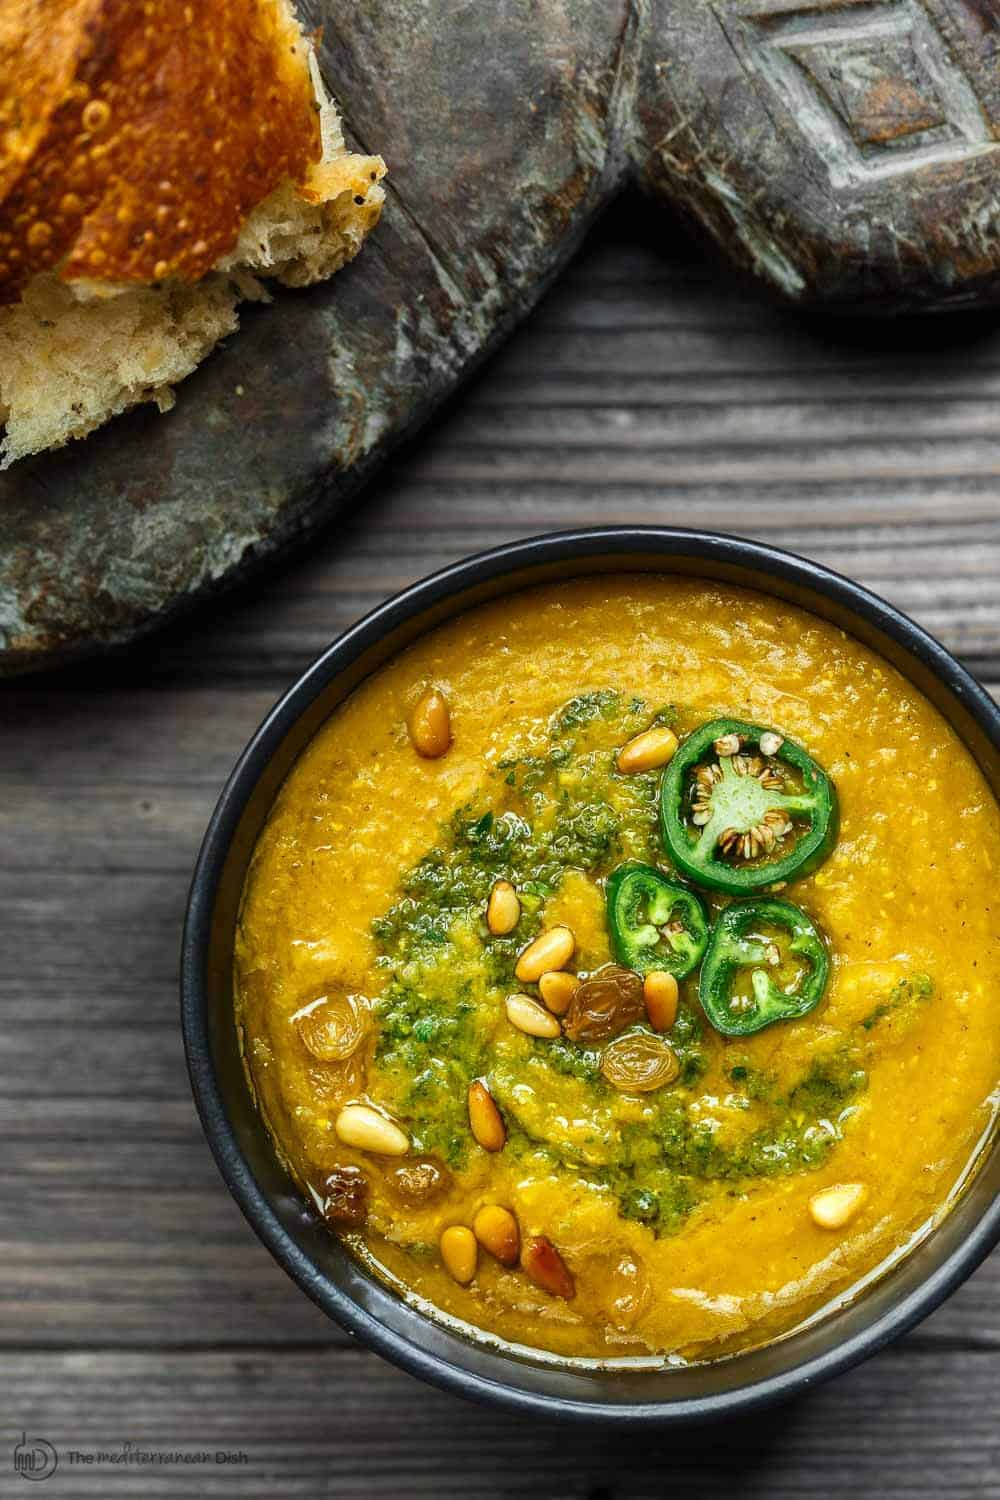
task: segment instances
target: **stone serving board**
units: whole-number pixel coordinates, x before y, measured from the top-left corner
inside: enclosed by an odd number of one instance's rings
[[[47,667],[136,636],[331,518],[404,435],[413,432],[534,304],[602,210],[630,180],[683,215],[772,293],[798,304],[900,311],[1000,302],[1000,7],[997,0],[501,0],[365,0],[313,0],[299,8],[322,32],[322,64],[357,145],[387,157],[387,211],[356,262],[329,283],[305,292],[277,292],[272,305],[244,310],[242,330],[178,388],[178,406],[166,417],[143,408],[60,452],[23,462],[0,477],[0,673]]]

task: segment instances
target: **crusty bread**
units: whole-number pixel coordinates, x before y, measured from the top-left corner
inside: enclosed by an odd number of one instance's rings
[[[142,50],[143,30],[129,32],[127,16],[150,9],[119,0],[0,0],[0,86],[12,29],[3,17],[11,5],[54,14],[49,18],[76,70],[39,50],[37,95],[16,114],[17,130],[7,129],[0,101],[0,305],[0,394],[0,420],[7,424],[0,465],[85,434],[140,401],[155,401],[163,411],[173,404],[173,385],[191,372],[217,342],[237,327],[239,300],[267,298],[261,276],[300,287],[330,275],[354,255],[381,212],[383,161],[347,151],[335,107],[323,91],[312,45],[303,38],[286,0],[211,0],[213,25],[224,10],[255,57],[255,98],[242,125],[218,124],[218,97],[247,67],[246,54],[220,35],[216,82],[200,77],[199,88],[216,94],[214,107],[202,110],[200,151],[209,153],[208,163],[193,157],[183,182],[172,135],[165,166],[159,136],[148,138],[148,113],[175,134],[192,102],[147,89],[129,48]],[[99,166],[82,209],[62,175],[58,203],[72,199],[68,216],[51,212],[50,180],[60,176],[67,154],[66,98],[78,132],[87,107],[108,98],[127,138],[134,97],[121,93],[125,78],[146,102],[130,147],[114,171]],[[104,28],[103,73],[83,86],[80,39],[67,43],[68,15]],[[168,44],[157,31],[155,60],[162,83],[206,37],[199,31]],[[175,206],[167,223],[151,186],[171,189]],[[162,0],[170,14],[198,9]],[[40,222],[53,229],[48,238],[30,228]],[[91,125],[104,115],[91,107]],[[33,205],[27,227],[24,204]]]

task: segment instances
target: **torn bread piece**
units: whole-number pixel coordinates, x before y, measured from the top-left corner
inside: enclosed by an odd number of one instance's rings
[[[6,423],[0,465],[83,436],[140,401],[155,401],[162,411],[174,404],[173,386],[192,372],[220,339],[238,328],[238,302],[268,297],[262,277],[298,288],[330,276],[355,255],[382,212],[384,161],[347,150],[336,108],[322,87],[313,42],[304,36],[287,0],[61,0],[0,0],[0,422]]]

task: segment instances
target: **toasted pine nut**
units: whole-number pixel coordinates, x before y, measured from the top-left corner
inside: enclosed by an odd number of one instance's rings
[[[350,1104],[341,1109],[335,1121],[336,1134],[343,1143],[361,1150],[389,1156],[401,1156],[409,1150],[409,1141],[406,1135],[396,1123],[378,1111],[364,1104]]]
[[[505,1144],[507,1136],[506,1128],[501,1114],[486,1085],[480,1080],[475,1080],[469,1087],[467,1100],[470,1125],[474,1137],[481,1147],[490,1152],[500,1151]]]
[[[667,1031],[674,1025],[677,1016],[679,992],[677,978],[667,971],[654,971],[646,974],[643,985],[643,997],[648,1018],[654,1029],[658,1031]]]
[[[462,1285],[471,1282],[476,1272],[478,1257],[478,1251],[476,1238],[472,1231],[464,1226],[456,1225],[445,1229],[439,1238],[439,1247],[445,1267],[453,1278]]]
[[[566,1013],[581,982],[577,976],[564,971],[555,970],[542,974],[538,982],[540,994],[546,1006],[553,1014],[560,1016]]]
[[[784,742],[784,737],[773,731],[767,731],[761,734],[759,741],[759,747],[762,754],[769,757],[776,755]]]
[[[442,693],[436,689],[428,689],[417,702],[409,716],[408,725],[409,736],[416,752],[422,757],[432,759],[441,757],[449,749],[452,737],[449,707]]]
[[[827,1229],[838,1229],[844,1227],[860,1210],[867,1196],[867,1187],[860,1183],[834,1185],[815,1194],[809,1199],[809,1212],[816,1226]]]
[[[575,939],[573,933],[566,926],[555,926],[542,933],[522,951],[515,968],[515,977],[522,982],[536,982],[548,971],[564,969],[575,951]]]
[[[516,1217],[508,1210],[498,1205],[486,1205],[478,1211],[473,1221],[473,1227],[476,1238],[485,1249],[504,1265],[511,1266],[517,1264],[520,1248],[520,1234]]]
[[[561,1028],[558,1019],[536,1000],[524,994],[513,994],[508,996],[505,1005],[508,1020],[519,1030],[530,1036],[552,1040],[560,1035]]]
[[[521,1252],[521,1266],[535,1284],[550,1294],[570,1300],[575,1296],[575,1283],[573,1277],[559,1253],[545,1236],[529,1238]]]
[[[639,734],[625,744],[619,751],[616,763],[618,771],[623,774],[635,774],[659,768],[671,760],[678,747],[677,737],[668,727],[657,727]]]
[[[509,934],[517,926],[521,912],[520,902],[513,885],[506,880],[499,880],[494,885],[491,891],[487,907],[486,918],[488,928],[491,934],[501,936]]]

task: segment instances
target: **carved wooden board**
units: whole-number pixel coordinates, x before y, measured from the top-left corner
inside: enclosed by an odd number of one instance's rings
[[[629,179],[683,211],[743,270],[794,303],[943,308],[1000,299],[1000,11],[997,0],[506,0],[486,7],[455,1],[431,8],[420,0],[314,0],[301,8],[323,31],[323,66],[359,144],[384,153],[390,166],[388,211],[357,262],[327,285],[243,312],[243,330],[179,388],[178,407],[167,417],[141,410],[62,452],[22,463],[0,478],[0,672],[31,669],[130,638],[324,521],[349,498],[401,437],[414,430],[531,307],[602,209]]]

